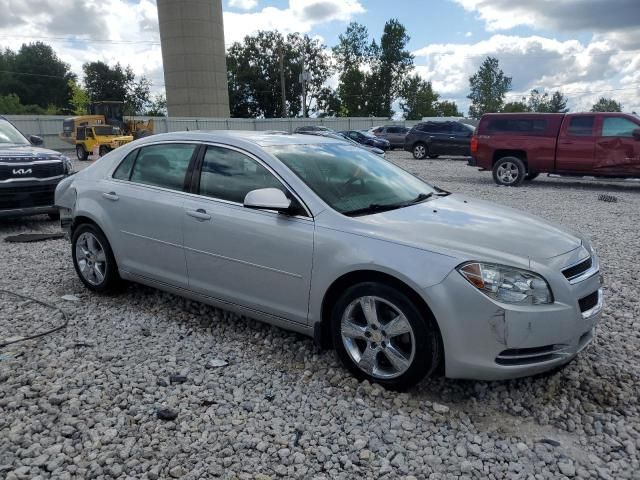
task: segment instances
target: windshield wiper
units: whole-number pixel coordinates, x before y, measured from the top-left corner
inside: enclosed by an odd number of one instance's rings
[[[435,193],[420,193],[418,196],[411,200],[389,204],[382,204],[374,203],[370,204],[366,207],[349,211],[343,212],[344,215],[351,216],[355,216],[382,212],[405,207],[423,202],[432,197]]]

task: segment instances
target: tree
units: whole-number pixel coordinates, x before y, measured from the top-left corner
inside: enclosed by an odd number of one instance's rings
[[[598,102],[593,105],[590,112],[622,112],[622,107],[621,103],[609,98],[601,97]]]
[[[0,76],[0,95],[16,94],[20,99],[22,105],[36,105],[54,112],[68,110],[71,96],[69,81],[77,78],[70,70],[70,66],[58,58],[52,47],[41,42],[36,42],[31,44],[24,44],[17,53],[7,49],[0,53],[0,70],[4,71]]]
[[[37,105],[23,105],[17,95],[12,93],[4,96],[0,96],[0,114],[28,114],[41,115],[47,113],[45,109]],[[52,114],[56,114],[55,110]]]
[[[396,18],[386,22],[379,48],[374,40],[370,48],[373,66],[369,84],[373,86],[378,95],[374,97],[368,110],[374,116],[391,117],[394,113],[391,107],[394,100],[400,95],[403,88],[403,83],[412,67],[414,56],[405,48],[410,38],[406,33],[406,29]]]
[[[548,113],[567,113],[569,110],[567,106],[568,99],[559,91],[555,91],[551,97],[548,104]]]
[[[312,111],[317,111],[318,98],[323,92],[324,84],[332,73],[329,57],[325,52],[326,47],[318,40],[296,34],[290,34],[285,37],[277,31],[261,31],[254,35],[245,37],[243,41],[232,44],[227,51],[227,67],[231,116],[240,118],[255,117],[273,118],[282,116],[280,56],[282,52],[282,63],[287,95],[285,116],[298,116],[302,111],[302,87],[299,81],[299,76],[302,72],[302,61],[311,78],[307,85],[307,108]]]
[[[89,95],[86,90],[81,87],[75,80],[69,81],[69,85],[71,92],[71,96],[70,103],[73,114],[78,115],[85,115],[88,111],[88,106],[90,102]]]
[[[469,78],[470,86],[470,93],[467,98],[472,102],[469,108],[469,116],[475,118],[480,118],[483,114],[501,111],[504,103],[504,98],[506,94],[511,88],[512,78],[506,76],[500,68],[498,59],[493,57],[487,57],[482,64],[476,74]]]
[[[433,91],[431,82],[424,81],[417,75],[413,75],[405,80],[401,94],[404,100],[400,102],[400,107],[404,111],[406,120],[419,120],[426,117],[438,116],[438,103],[439,95]]]
[[[147,109],[144,115],[149,116],[160,117],[167,116],[167,105],[166,96],[163,94],[156,94],[154,98],[150,101]]]
[[[507,113],[511,113],[530,112],[528,104],[524,101],[525,99],[523,96],[523,101],[518,101],[505,103],[502,109],[502,112]]]
[[[341,109],[340,114],[344,116],[366,116],[368,95],[365,94],[367,76],[362,68],[370,63],[371,51],[368,39],[368,32],[366,27],[353,21],[348,26],[345,33],[339,35],[339,44],[332,49],[340,73],[337,93],[341,102]]]
[[[457,104],[453,101],[442,100],[444,101],[439,101],[436,105],[437,116],[446,117],[463,117],[462,113],[458,109]]]
[[[135,75],[130,67],[123,68],[119,63],[112,67],[101,61],[85,63],[83,66],[85,88],[92,102],[99,101],[124,101],[127,97],[129,91],[135,80]]]
[[[144,75],[137,82],[135,81],[131,82],[127,87],[127,93],[124,100],[125,102],[125,113],[131,115],[143,115],[150,101],[151,94],[150,92],[152,84]]]

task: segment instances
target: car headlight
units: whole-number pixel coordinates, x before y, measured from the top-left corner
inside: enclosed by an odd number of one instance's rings
[[[60,158],[63,162],[64,167],[64,171],[66,174],[70,174],[74,172],[74,168],[71,159],[66,156],[61,156]]]
[[[474,286],[486,295],[500,302],[516,304],[548,304],[553,303],[553,297],[550,287],[544,278],[530,271],[507,266],[474,262],[469,262],[459,266],[456,270]]]

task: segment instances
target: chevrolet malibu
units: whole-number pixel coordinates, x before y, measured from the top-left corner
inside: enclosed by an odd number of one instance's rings
[[[363,149],[327,137],[246,132],[180,132],[149,137],[120,148],[75,175],[62,181],[56,190],[56,203],[61,209],[61,221],[70,238],[73,263],[80,280],[93,292],[107,292],[126,280],[149,285],[312,336],[320,346],[333,347],[343,363],[355,376],[397,389],[409,387],[428,375],[443,371],[447,377],[492,380],[530,375],[566,364],[591,342],[603,305],[598,258],[588,239],[529,214],[434,187]]]

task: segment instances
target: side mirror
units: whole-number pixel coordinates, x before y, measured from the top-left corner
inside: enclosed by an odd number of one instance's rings
[[[264,210],[274,210],[282,213],[286,213],[290,210],[292,203],[279,188],[264,188],[262,189],[258,189],[248,192],[244,200],[244,206],[248,208]]]
[[[28,138],[29,142],[33,145],[36,146],[40,146],[44,144],[44,142],[42,138],[38,136],[34,135],[30,135]]]
[[[635,140],[640,140],[640,128],[637,128],[632,131],[632,135]]]

